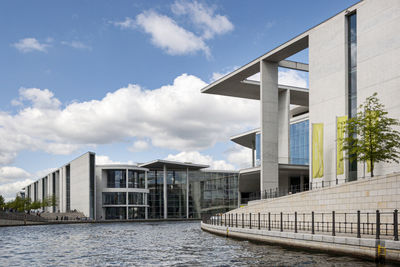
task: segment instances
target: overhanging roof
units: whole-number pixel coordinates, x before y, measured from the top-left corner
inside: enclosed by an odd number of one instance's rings
[[[187,170],[185,169],[194,170],[198,170],[209,167],[209,165],[198,164],[177,162],[175,161],[159,160],[155,160],[150,162],[141,164],[138,166],[150,169],[163,169],[163,168],[165,164],[167,169],[182,170]]]
[[[255,141],[255,139],[256,133],[260,131],[259,127],[258,129],[254,129],[238,135],[236,135],[230,138],[230,140],[240,145],[251,149],[253,148],[253,144]]]

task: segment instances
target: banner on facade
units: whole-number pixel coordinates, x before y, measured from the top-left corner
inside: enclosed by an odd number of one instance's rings
[[[312,177],[315,178],[319,178],[323,177],[324,173],[323,149],[323,123],[315,123],[313,124],[312,125]]]
[[[336,143],[337,147],[336,148],[336,169],[336,174],[339,175],[344,174],[344,161],[343,142],[345,126],[347,120],[347,116],[343,116],[341,117],[337,117],[337,139]]]

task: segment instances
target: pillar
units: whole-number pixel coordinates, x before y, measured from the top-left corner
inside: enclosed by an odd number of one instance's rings
[[[146,193],[145,196],[146,196],[144,200],[145,208],[145,219],[148,219],[148,201],[149,193]],[[145,171],[145,189],[148,189],[148,173],[149,172]]]
[[[289,146],[290,136],[289,131],[290,133],[290,90],[285,89],[281,92],[279,92],[278,97],[278,154],[279,158],[278,163],[282,163],[289,164],[289,152],[290,148]]]
[[[167,187],[167,169],[165,164],[164,163],[163,170],[163,192],[164,208],[164,219],[167,219]]]
[[[262,60],[260,63],[260,95],[261,127],[261,170],[260,185],[261,195],[266,190],[278,188],[278,111],[278,64],[276,63]]]
[[[186,171],[186,179],[187,177],[186,184],[186,217],[188,220],[189,216],[189,181],[190,183],[189,178],[189,168],[187,168]]]

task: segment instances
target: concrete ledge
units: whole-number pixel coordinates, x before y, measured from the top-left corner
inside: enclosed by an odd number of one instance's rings
[[[202,230],[215,234],[223,236],[247,240],[261,242],[274,245],[278,245],[305,249],[310,250],[320,251],[337,254],[354,256],[355,257],[368,258],[372,260],[377,260],[378,250],[377,245],[379,244],[386,247],[386,256],[384,260],[396,262],[400,262],[400,241],[380,240],[361,238],[320,235],[303,234],[295,233],[272,231],[253,229],[247,229],[212,225],[201,223]]]

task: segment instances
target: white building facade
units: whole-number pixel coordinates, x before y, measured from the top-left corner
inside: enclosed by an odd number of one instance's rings
[[[270,192],[283,190],[290,194],[291,177],[300,177],[304,186],[304,178],[308,176],[310,188],[332,185],[370,177],[366,162],[350,162],[344,154],[343,160],[339,155],[337,139],[338,119],[344,117],[354,117],[357,111],[357,107],[375,92],[392,118],[400,119],[400,34],[400,0],[363,0],[312,28],[202,89],[203,93],[222,95],[259,100],[260,112],[260,129],[233,137],[232,141],[240,144],[247,137],[250,141],[243,145],[257,151],[250,136],[260,132],[259,155],[260,166],[240,171],[239,188],[240,192],[252,191],[264,197]],[[290,131],[298,131],[291,125],[302,122],[296,119],[298,113],[308,125],[308,142],[302,142],[308,146],[299,145],[300,155],[308,151],[309,163],[302,161],[293,161],[294,149],[293,143],[296,136]],[[278,84],[278,68],[286,68],[308,73],[309,88],[298,88]],[[375,166],[375,175],[382,175],[400,171],[400,165],[395,163],[380,163]],[[293,62],[290,57],[304,50],[308,50],[308,62]],[[260,81],[250,81],[249,77],[260,74]],[[305,112],[296,113],[294,107],[304,109]],[[299,183],[293,179],[293,184]]]

